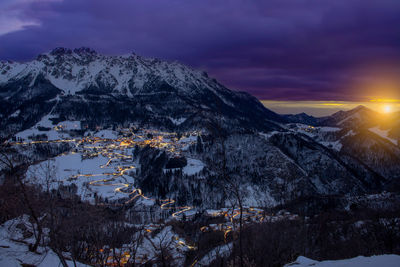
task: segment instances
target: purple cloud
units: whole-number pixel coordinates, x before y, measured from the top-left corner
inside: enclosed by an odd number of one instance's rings
[[[93,0],[37,1],[19,0],[14,17],[21,21],[36,23],[21,26],[0,36],[0,59],[26,60],[58,46],[71,47],[89,46],[102,53],[119,54],[134,52],[142,55],[180,61],[196,68],[205,69],[229,88],[247,91],[262,99],[363,100],[353,89],[354,85],[377,74],[363,71],[366,67],[383,66],[400,77],[400,2],[396,0],[340,0],[336,1],[296,0],[245,1],[241,0],[218,1],[154,0],[150,1],[132,0]]]

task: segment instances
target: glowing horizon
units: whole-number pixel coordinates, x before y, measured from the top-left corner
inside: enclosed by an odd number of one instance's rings
[[[305,113],[317,117],[328,116],[338,111],[343,110],[343,111],[350,110],[357,107],[361,105],[383,114],[389,114],[395,112],[400,112],[400,100],[396,99],[372,99],[369,101],[312,101],[314,100],[306,101],[295,101],[265,100],[260,100],[265,107],[271,110],[280,114],[292,114]]]

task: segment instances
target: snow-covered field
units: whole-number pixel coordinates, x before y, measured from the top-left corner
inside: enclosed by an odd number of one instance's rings
[[[380,255],[376,256],[367,257],[361,256],[354,258],[341,260],[323,261],[318,261],[312,260],[302,256],[298,257],[296,261],[292,263],[285,265],[285,267],[345,267],[400,267],[400,255]]]
[[[106,157],[102,155],[98,155],[92,158],[83,159],[81,153],[70,153],[72,154],[62,155],[57,157],[29,167],[27,174],[28,181],[42,185],[43,187],[47,186],[47,177],[51,177],[50,189],[55,189],[62,185],[68,186],[73,184],[77,186],[77,193],[84,200],[93,200],[95,195],[110,200],[117,200],[121,198],[127,198],[130,191],[124,193],[122,189],[127,188],[134,183],[134,179],[131,177],[120,172],[124,170],[129,171],[135,168],[132,162],[121,162],[121,159],[115,159]]]
[[[57,140],[71,138],[67,131],[76,130],[81,130],[81,121],[64,121],[57,124],[52,124],[54,123],[50,120],[54,117],[50,115],[46,115],[34,126],[15,135],[15,137],[24,141],[31,139],[35,136],[40,135],[46,135],[48,140]]]
[[[31,141],[29,137],[40,132],[39,127],[49,128],[53,124],[47,115],[43,120],[30,129],[17,134],[18,140],[17,145],[25,146],[34,143],[68,142],[72,144],[73,150],[62,154],[55,157],[30,166],[27,172],[27,181],[40,185],[45,189],[56,189],[62,186],[76,186],[76,192],[82,199],[93,202],[98,198],[113,202],[128,201],[134,199],[140,195],[139,202],[145,205],[153,205],[154,201],[141,195],[141,189],[133,187],[135,180],[132,176],[136,171],[138,164],[133,158],[133,149],[135,145],[143,146],[150,145],[173,154],[182,152],[197,140],[197,133],[188,133],[178,140],[173,133],[156,132],[151,130],[144,130],[135,134],[130,138],[124,138],[125,134],[133,134],[129,129],[120,129],[116,131],[109,129],[103,129],[96,131],[86,131],[85,137],[72,138],[67,131],[81,126],[80,123],[71,121],[60,122],[50,130],[42,132],[48,136],[48,141]],[[191,175],[198,174],[204,167],[204,163],[197,159],[187,157],[187,165],[182,170],[184,174]]]
[[[183,173],[187,174],[188,175],[193,175],[200,172],[204,167],[204,163],[202,161],[195,159],[191,158],[187,158],[187,164],[183,169]]]

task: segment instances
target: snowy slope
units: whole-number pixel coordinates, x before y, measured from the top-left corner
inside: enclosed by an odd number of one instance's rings
[[[28,238],[24,237],[23,232],[19,226],[22,225],[30,230],[29,216],[25,215],[24,216],[10,220],[0,226],[0,267],[19,267],[23,264],[31,264],[31,266],[44,267],[62,266],[58,257],[49,247],[39,247],[37,253],[30,252],[27,245],[34,242],[34,238]],[[83,267],[88,265],[77,262],[76,267]],[[69,260],[66,260],[68,266],[74,266],[73,262]]]
[[[293,266],[294,267],[354,267],[379,267],[377,266],[386,267],[396,267],[400,266],[400,255],[380,255],[378,256],[365,257],[361,256],[350,259],[330,261],[318,261],[312,260],[302,256],[298,257],[296,261],[292,263],[285,265],[285,267]]]
[[[398,141],[394,139],[389,137],[389,130],[383,130],[378,127],[374,127],[369,129],[369,131],[370,131],[389,141],[396,145],[398,144]]]
[[[64,154],[52,159],[40,163],[36,165],[31,165],[27,172],[27,181],[41,185],[45,188],[48,183],[52,189],[56,189],[61,185],[67,186],[76,185],[77,189],[76,194],[84,200],[94,201],[95,195],[100,197],[109,199],[111,201],[126,198],[133,189],[125,193],[122,189],[126,188],[134,182],[131,176],[125,175],[118,175],[119,169],[124,167],[123,162],[112,163],[107,165],[110,158],[100,155],[92,158],[82,159],[82,154],[75,153]],[[54,177],[50,182],[46,180],[50,173]],[[134,167],[125,163],[127,169]],[[128,154],[132,153],[129,150]]]

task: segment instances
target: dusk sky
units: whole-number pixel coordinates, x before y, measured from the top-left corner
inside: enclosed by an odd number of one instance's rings
[[[101,53],[117,55],[133,52],[140,55],[178,61],[193,67],[203,69],[229,88],[249,92],[260,99],[279,100],[365,101],[375,98],[400,99],[400,0],[257,0],[200,0],[0,0],[0,59],[6,59],[22,61],[33,59],[39,54],[60,46],[71,48],[86,46],[93,48]]]

